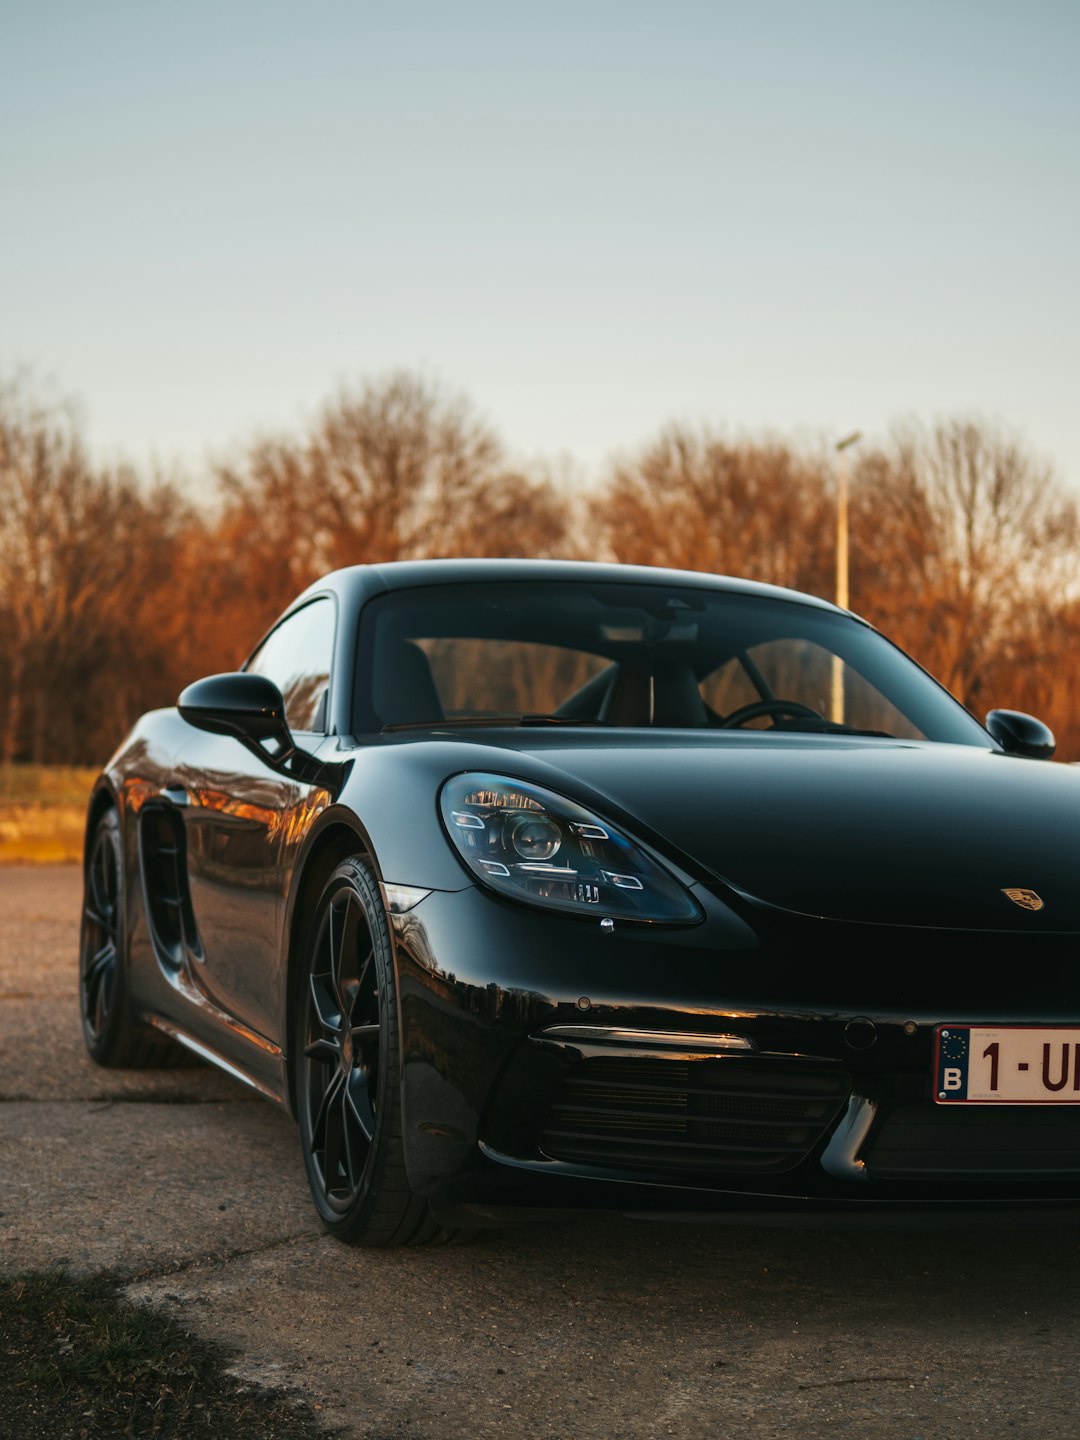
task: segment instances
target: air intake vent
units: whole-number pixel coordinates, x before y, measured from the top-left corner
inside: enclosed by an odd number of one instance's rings
[[[161,959],[172,966],[181,965],[185,945],[194,950],[197,946],[196,931],[186,880],[186,852],[183,822],[176,814],[156,805],[146,805],[141,812],[139,829],[145,901],[157,950]]]
[[[844,1071],[780,1065],[747,1057],[685,1062],[630,1058],[597,1058],[585,1061],[567,1076],[547,1114],[540,1138],[540,1149],[551,1158],[585,1164],[699,1175],[780,1172],[793,1168],[816,1146],[846,1103],[851,1083]]]
[[[926,1102],[896,1107],[886,1118],[865,1158],[870,1177],[982,1179],[988,1177],[1066,1174],[1080,1172],[1080,1107],[1064,1106],[940,1106]]]

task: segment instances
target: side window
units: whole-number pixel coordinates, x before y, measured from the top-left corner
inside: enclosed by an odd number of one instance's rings
[[[327,725],[327,705],[335,626],[335,607],[331,600],[324,598],[313,601],[287,618],[264,641],[245,668],[249,672],[267,677],[279,687],[285,700],[286,718],[290,730],[323,732]]]

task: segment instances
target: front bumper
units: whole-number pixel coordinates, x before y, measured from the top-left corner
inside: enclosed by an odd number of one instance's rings
[[[950,1023],[1080,1023],[1080,997],[1071,988],[1067,948],[1043,945],[1037,979],[1017,998],[1014,936],[995,979],[992,940],[959,932],[903,933],[728,906],[699,889],[707,920],[697,928],[650,930],[621,925],[612,936],[590,922],[532,910],[473,889],[432,895],[394,923],[400,1005],[404,1136],[410,1183],[443,1214],[474,1213],[489,1219],[517,1210],[594,1209],[757,1218],[893,1212],[907,1214],[1056,1208],[1080,1202],[1080,1107],[938,1107],[930,1094],[935,1027]],[[976,987],[964,955],[980,955],[984,984]]]

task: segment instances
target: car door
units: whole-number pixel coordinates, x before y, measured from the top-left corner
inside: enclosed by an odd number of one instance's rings
[[[193,953],[193,978],[217,1006],[266,1038],[278,1044],[280,936],[285,897],[296,850],[319,792],[295,773],[273,763],[272,757],[231,737],[200,732],[181,757],[174,791],[184,817],[189,895],[197,938]],[[334,599],[323,595],[290,613],[263,641],[244,669],[271,678],[284,696],[286,720],[298,747],[311,753],[325,738],[336,617]]]

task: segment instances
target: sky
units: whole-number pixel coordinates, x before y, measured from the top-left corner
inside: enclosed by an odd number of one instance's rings
[[[94,456],[201,473],[259,433],[300,430],[336,391],[404,367],[467,397],[521,461],[569,456],[585,479],[678,419],[732,434],[773,432],[827,442],[857,428],[877,436],[897,417],[973,414],[1005,423],[1080,491],[1080,174],[1080,5],[1074,0],[908,0],[710,0],[514,3],[231,0],[0,0],[0,379],[26,369],[58,393],[78,396]]]

